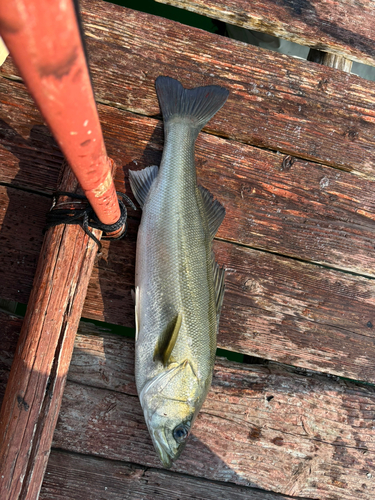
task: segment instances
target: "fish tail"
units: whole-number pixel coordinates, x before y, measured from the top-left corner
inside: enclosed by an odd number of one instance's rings
[[[160,76],[156,79],[155,86],[165,125],[171,120],[175,118],[186,118],[189,123],[199,132],[203,127],[215,114],[224,104],[229,94],[228,90],[222,87],[214,85],[210,86],[199,87],[191,89],[185,89],[180,82],[172,78],[163,76]]]

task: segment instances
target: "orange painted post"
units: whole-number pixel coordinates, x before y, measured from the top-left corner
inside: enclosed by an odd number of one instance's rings
[[[81,228],[75,225],[60,225],[49,229],[46,233],[25,318],[0,413],[0,500],[37,500],[40,490],[61,402],[75,336],[98,246]],[[28,88],[66,157],[72,170],[66,168],[59,190],[71,193],[78,189],[77,178],[97,217],[103,224],[112,225],[119,221],[121,213],[111,173],[113,162],[107,156],[72,0],[5,0],[0,3],[0,32]],[[110,233],[119,236],[126,227]],[[100,239],[101,231],[93,230],[94,236]]]
[[[76,13],[72,0],[8,0],[0,2],[0,35],[4,40],[29,90],[64,154],[97,216],[102,223],[110,225],[118,221],[120,217],[120,210],[111,173],[111,161],[107,156],[87,65],[78,26]]]

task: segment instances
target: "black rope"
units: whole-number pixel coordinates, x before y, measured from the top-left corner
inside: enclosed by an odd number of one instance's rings
[[[45,229],[62,224],[77,224],[81,226],[87,235],[95,241],[98,246],[100,251],[102,247],[101,243],[90,230],[89,226],[94,229],[100,229],[104,234],[103,239],[121,239],[127,233],[127,210],[124,202],[120,199],[118,200],[121,214],[117,222],[111,225],[103,224],[97,217],[92,207],[85,196],[73,193],[58,191],[53,194],[53,204],[47,216],[47,221]],[[60,208],[54,208],[57,200],[58,196],[67,196],[73,199],[81,200],[86,202],[86,206],[81,208],[70,208],[66,209]],[[129,197],[123,193],[117,192],[117,195],[124,199],[135,211],[136,207]],[[115,237],[105,235],[115,231],[125,226],[125,230],[119,236]]]

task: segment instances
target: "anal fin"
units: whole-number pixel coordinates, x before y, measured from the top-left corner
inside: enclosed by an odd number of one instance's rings
[[[209,190],[200,185],[198,187],[202,196],[202,200],[207,219],[210,235],[212,239],[213,239],[219,228],[225,216],[225,209],[221,203],[213,197]]]
[[[225,268],[220,267],[216,261],[213,252],[212,255],[212,263],[213,267],[214,283],[216,302],[217,319],[219,320],[220,315],[223,302],[224,295],[225,289]]]

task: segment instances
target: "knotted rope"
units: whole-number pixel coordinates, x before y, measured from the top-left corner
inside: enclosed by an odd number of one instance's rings
[[[127,233],[127,210],[124,201],[121,199],[118,200],[121,214],[117,222],[110,225],[103,224],[97,217],[93,209],[85,196],[73,193],[58,191],[53,194],[53,203],[51,208],[47,215],[47,221],[45,231],[49,228],[62,224],[76,224],[80,225],[87,235],[95,241],[100,251],[102,247],[101,243],[95,236],[89,228],[97,229],[102,231],[104,235],[101,239],[120,239]],[[55,208],[58,196],[67,196],[73,199],[77,199],[86,202],[86,206],[78,208]],[[117,195],[122,198],[136,211],[136,207],[128,196],[123,193],[117,192]],[[118,236],[113,237],[108,234],[118,230],[124,226],[124,231]]]

